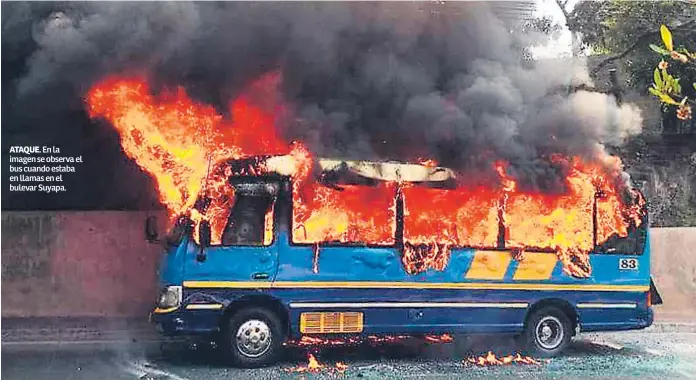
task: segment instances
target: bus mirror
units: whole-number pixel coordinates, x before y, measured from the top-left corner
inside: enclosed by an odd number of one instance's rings
[[[156,242],[158,237],[157,222],[157,218],[151,215],[146,218],[145,223],[145,236],[147,241],[151,243]]]
[[[202,249],[210,246],[211,242],[211,231],[210,222],[204,220],[200,222],[199,229],[199,243]]]

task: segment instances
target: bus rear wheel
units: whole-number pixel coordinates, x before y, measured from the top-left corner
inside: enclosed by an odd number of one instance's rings
[[[525,348],[530,354],[542,357],[553,357],[558,355],[569,345],[573,333],[571,321],[563,311],[555,307],[545,307],[532,313],[527,320],[523,336],[523,340]]]
[[[225,348],[233,365],[245,368],[257,368],[275,363],[282,348],[283,336],[280,320],[274,313],[263,308],[248,308],[236,312],[229,320],[225,336]]]

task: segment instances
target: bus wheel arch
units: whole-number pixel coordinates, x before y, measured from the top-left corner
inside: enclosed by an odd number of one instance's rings
[[[525,318],[524,326],[524,330],[520,338],[525,350],[535,355],[545,357],[552,357],[558,355],[568,346],[578,324],[578,314],[574,307],[569,303],[561,299],[545,299],[537,302],[530,307]]]
[[[563,311],[572,323],[573,334],[574,336],[576,328],[579,324],[579,315],[577,310],[572,304],[565,300],[558,298],[546,298],[538,301],[531,305],[526,314],[524,323],[526,328],[531,315],[541,309],[547,307],[554,307],[559,309]]]
[[[282,345],[289,333],[289,316],[287,311],[280,301],[270,296],[262,295],[245,297],[230,303],[226,309],[220,322],[220,337],[222,341],[222,347],[226,355],[235,366],[250,368],[262,367],[276,362],[282,349]]]

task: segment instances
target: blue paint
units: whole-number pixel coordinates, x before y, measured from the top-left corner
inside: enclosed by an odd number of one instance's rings
[[[276,281],[396,281],[441,283],[446,282],[463,282],[465,274],[473,260],[474,250],[470,249],[453,249],[447,268],[443,271],[429,270],[423,273],[415,275],[407,274],[403,268],[399,251],[395,248],[342,247],[336,246],[319,246],[318,274],[313,272],[313,260],[314,254],[311,246],[301,246],[289,244],[287,235],[283,232],[278,239],[281,258]]]
[[[205,257],[203,261],[198,261],[197,256],[201,249],[192,242],[188,243],[185,255],[185,271],[186,280],[207,281],[272,281],[275,277],[278,266],[278,252],[276,244],[267,247],[261,246],[213,246],[205,249]],[[253,277],[258,274],[263,274],[268,277],[258,279]]]
[[[531,305],[543,300],[554,299],[562,300],[574,306],[583,331],[606,331],[645,328],[653,323],[652,310],[646,306],[646,293],[611,291],[562,291],[419,289],[388,288],[384,289],[293,289],[254,287],[253,282],[355,282],[490,283],[589,285],[633,285],[646,286],[650,284],[650,264],[649,237],[642,255],[591,254],[592,277],[585,279],[574,278],[564,273],[560,260],[556,265],[549,280],[540,281],[513,281],[517,263],[513,259],[502,281],[465,279],[465,274],[473,262],[475,250],[463,248],[452,249],[447,267],[442,271],[431,270],[415,275],[405,274],[399,251],[393,247],[364,247],[320,246],[317,264],[318,272],[313,272],[314,252],[311,246],[290,244],[287,230],[280,225],[274,243],[267,247],[210,247],[205,250],[205,261],[196,261],[199,248],[188,238],[178,247],[168,249],[160,271],[162,285],[175,285],[187,281],[230,281],[251,282],[248,289],[219,288],[203,289],[184,289],[183,306],[170,314],[153,314],[153,319],[168,334],[195,334],[216,332],[223,321],[224,310],[235,305],[236,301],[261,298],[281,303],[288,311],[291,336],[299,335],[299,312],[320,309],[291,309],[290,302],[416,302],[525,303]],[[332,309],[332,311],[360,311],[364,312],[365,334],[466,333],[520,333],[529,308],[437,308],[400,308]],[[635,303],[638,307],[629,309],[591,309],[575,307],[579,303]],[[222,310],[184,310],[185,304],[218,303],[224,306]],[[638,270],[619,271],[619,261],[624,257],[638,260]],[[268,279],[253,279],[258,272],[268,274]]]
[[[567,300],[572,303],[635,303],[639,306],[634,309],[576,309],[583,331],[592,331],[634,329],[648,327],[652,322],[652,311],[646,307],[644,294],[639,293],[621,292],[485,290],[420,289],[273,289],[266,291],[250,289],[187,289],[184,296],[184,304],[197,303],[221,303],[227,307],[238,300],[261,295],[280,301],[290,312],[291,336],[299,336],[299,312],[314,311],[326,310],[313,308],[289,309],[289,302],[351,302],[355,303],[372,302],[450,302],[491,303],[496,302],[513,303],[522,302],[532,304],[545,299],[556,299]],[[331,309],[337,311],[360,311],[364,313],[365,327],[364,334],[449,333],[521,333],[527,308],[473,308],[342,308]],[[172,312],[172,317],[182,318],[183,324],[201,326],[203,316],[208,323],[221,317],[224,311],[201,311]],[[413,311],[420,311],[424,315],[416,321],[408,315]],[[205,332],[217,332],[218,324],[210,324]]]
[[[160,328],[162,333],[168,336],[182,336],[201,335],[213,333],[219,331],[222,313],[218,311],[202,310],[186,310],[184,311],[177,311],[165,314],[151,314],[151,321]]]
[[[514,275],[518,267],[518,261],[517,261],[513,259],[508,266],[507,270],[504,277],[503,282],[513,282]]]
[[[184,267],[185,259],[189,238],[187,237],[177,246],[167,246],[159,269],[160,283],[163,287],[170,285],[180,285],[184,279]]]

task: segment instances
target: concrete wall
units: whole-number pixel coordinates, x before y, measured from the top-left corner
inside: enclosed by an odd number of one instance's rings
[[[685,319],[693,321],[696,314],[696,227],[685,227],[683,228],[655,228],[651,230],[651,246],[652,250],[651,263],[651,270],[657,287],[663,299],[664,304],[655,308],[657,317],[664,319]]]
[[[146,212],[2,212],[2,317],[53,316],[123,316],[146,315],[156,297],[156,272],[161,252],[161,245],[147,243],[144,238],[144,221],[147,216]],[[158,213],[158,219],[164,223],[166,216]]]
[[[146,316],[152,306],[157,294],[156,273],[162,249],[161,245],[147,243],[144,239],[145,212],[2,212],[2,317],[95,316]],[[666,319],[690,319],[696,311],[696,228],[664,228],[652,230],[651,241],[653,251],[652,269],[654,278],[665,302],[657,311],[657,316]],[[167,216],[160,213],[158,218],[163,228]]]

